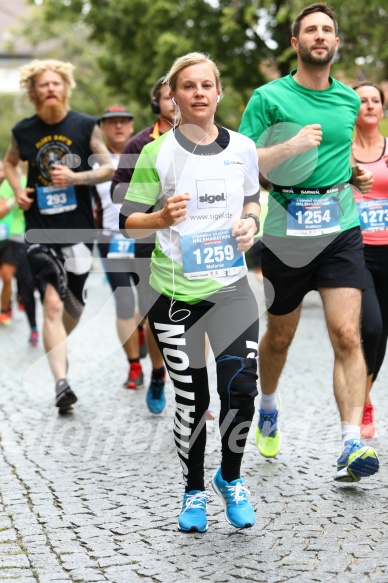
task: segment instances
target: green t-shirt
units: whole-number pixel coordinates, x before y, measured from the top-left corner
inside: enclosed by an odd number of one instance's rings
[[[347,183],[351,175],[350,159],[352,135],[360,104],[357,93],[331,77],[331,87],[322,91],[306,89],[294,81],[293,72],[287,76],[271,82],[255,90],[244,113],[239,131],[254,140],[257,147],[268,147],[286,141],[298,133],[305,125],[320,124],[323,134],[320,146],[293,157],[280,164],[268,173],[268,179],[275,185],[290,189],[294,187],[311,191],[317,188],[329,188],[335,185]],[[264,235],[285,236],[287,231],[288,217],[287,209],[292,198],[315,197],[311,193],[301,194],[278,192],[274,188],[269,195],[268,213],[264,226]],[[340,232],[359,225],[357,209],[353,197],[351,186],[344,188],[335,198],[334,205]]]
[[[23,235],[25,231],[25,227],[24,212],[16,205],[14,205],[8,214],[0,220],[0,224],[6,225],[8,236],[9,237],[13,235]],[[0,186],[0,198],[11,199],[14,195],[13,191],[7,180],[4,180]],[[23,183],[24,185],[26,181],[25,177]]]

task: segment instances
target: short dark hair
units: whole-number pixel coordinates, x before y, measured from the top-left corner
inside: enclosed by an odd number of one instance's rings
[[[158,79],[158,80],[152,88],[151,91],[151,100],[154,100],[155,102],[159,102],[161,96],[162,88],[167,84],[165,80],[167,78],[164,76]]]
[[[356,90],[361,87],[369,86],[373,87],[379,91],[377,92],[379,92],[382,105],[384,105],[385,101],[385,97],[384,93],[381,88],[377,85],[371,82],[363,81],[365,82],[362,82],[353,87],[354,90]]]
[[[298,14],[293,23],[291,27],[291,31],[292,37],[298,38],[300,32],[301,24],[302,20],[307,16],[313,13],[317,12],[321,12],[329,16],[332,20],[334,24],[335,34],[337,37],[338,33],[338,25],[334,11],[325,3],[315,3],[305,8]]]

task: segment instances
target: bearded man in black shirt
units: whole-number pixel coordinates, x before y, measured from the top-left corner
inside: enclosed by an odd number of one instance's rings
[[[25,214],[29,261],[43,304],[43,336],[44,346],[56,384],[56,405],[61,412],[69,410],[77,399],[67,380],[67,336],[77,325],[84,307],[84,286],[92,264],[92,249],[95,227],[92,210],[91,197],[91,185],[111,180],[114,170],[109,153],[104,143],[96,118],[69,110],[69,97],[75,85],[72,64],[54,60],[35,60],[20,68],[21,82],[35,108],[35,115],[18,122],[12,130],[11,142],[4,161],[6,177],[15,193],[16,201]],[[20,160],[28,162],[27,186],[23,187],[20,179],[19,164]],[[92,169],[97,156],[99,166]]]

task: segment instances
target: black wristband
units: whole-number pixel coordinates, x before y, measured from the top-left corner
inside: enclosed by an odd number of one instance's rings
[[[252,213],[248,213],[244,215],[243,219],[251,218],[254,219],[254,220],[256,224],[256,232],[255,234],[259,233],[260,229],[260,220],[258,216],[256,214]]]

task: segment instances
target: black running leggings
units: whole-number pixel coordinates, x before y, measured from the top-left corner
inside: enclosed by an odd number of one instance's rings
[[[205,338],[207,333],[216,361],[217,389],[221,404],[219,423],[221,436],[222,454],[221,464],[223,477],[229,482],[239,477],[244,448],[254,412],[254,399],[257,394],[258,309],[256,300],[245,277],[233,289],[223,290],[194,305],[179,301],[172,302],[168,297],[155,295],[149,314],[149,322],[175,389],[176,410],[174,424],[174,438],[183,470],[186,492],[193,490],[204,490],[204,459],[206,440],[206,412],[210,401],[208,375],[205,359]]]
[[[362,315],[361,328],[363,347],[368,371],[368,375],[372,375],[372,382],[376,380],[378,374],[384,359],[386,349],[388,334],[388,246],[365,245],[365,254],[366,276],[367,283],[362,299]]]
[[[36,328],[36,304],[34,294],[35,283],[30,268],[26,250],[27,248],[25,243],[13,241],[17,260],[17,266],[16,277],[18,289],[23,303],[28,321],[31,328]]]

